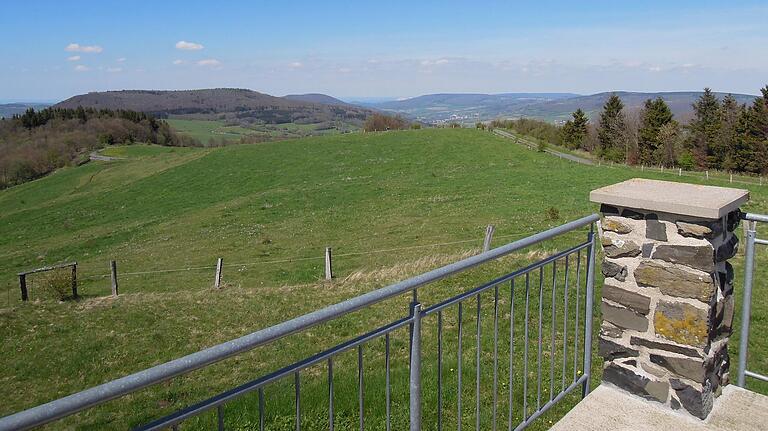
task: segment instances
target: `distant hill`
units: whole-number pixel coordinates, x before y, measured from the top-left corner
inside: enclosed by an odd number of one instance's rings
[[[513,93],[491,94],[431,94],[403,100],[366,104],[369,107],[411,116],[426,122],[435,123],[454,121],[465,123],[500,118],[528,117],[552,121],[562,121],[568,118],[572,112],[579,108],[583,109],[590,116],[596,115],[612,92],[604,92],[591,95],[581,95],[570,93]],[[622,99],[628,110],[640,109],[647,98],[661,97],[669,104],[674,114],[684,121],[691,117],[692,103],[700,96],[702,92],[663,92],[653,93],[631,92],[616,92]],[[741,103],[751,103],[755,96],[740,94],[735,94],[736,99]],[[726,93],[715,93],[722,99]]]
[[[662,97],[669,106],[673,113],[679,120],[686,121],[690,119],[692,114],[692,104],[701,96],[702,92],[657,92],[653,93],[616,91],[618,92],[604,92],[586,96],[581,96],[537,104],[532,104],[514,114],[526,116],[549,119],[564,119],[569,117],[572,112],[579,108],[583,109],[591,118],[597,115],[611,94],[615,94],[619,96],[628,111],[641,109],[645,101],[650,98]],[[755,96],[742,94],[733,94],[739,103],[751,103]],[[715,93],[718,98],[722,100],[728,93]]]
[[[47,103],[8,103],[6,104],[0,104],[0,118],[11,118],[13,115],[22,114],[29,108],[37,110],[43,109],[51,105]]]
[[[201,119],[222,119],[273,124],[288,123],[313,123],[342,120],[362,123],[371,112],[369,109],[346,104],[330,105],[315,102],[292,100],[273,96],[246,89],[218,88],[211,89],[171,91],[135,90],[96,92],[75,96],[55,105],[55,107],[76,108],[77,106],[114,109],[126,109],[150,113],[160,117],[185,116]]]
[[[288,100],[293,101],[314,103],[328,105],[339,105],[344,106],[349,104],[343,101],[328,95],[319,93],[310,93],[306,94],[295,94],[283,96],[282,98]]]

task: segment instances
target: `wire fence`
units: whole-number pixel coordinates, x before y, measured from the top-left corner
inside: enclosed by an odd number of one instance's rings
[[[208,265],[199,265],[120,271],[120,262],[117,261],[116,279],[121,281],[126,277],[136,278],[151,277],[155,287],[143,291],[164,291],[156,286],[164,285],[163,275],[173,276],[167,280],[167,284],[175,291],[177,286],[184,285],[186,290],[194,286],[208,289],[213,286],[214,276],[203,272],[218,270],[216,260]],[[485,238],[479,236],[475,238],[387,248],[345,252],[333,254],[334,264],[346,257],[355,257],[394,254],[410,251],[474,244],[478,246],[487,242],[523,238],[538,231],[534,229],[494,236],[495,229],[488,227]],[[241,276],[239,281],[263,287],[264,283],[264,274],[260,273],[255,278],[243,275],[247,268],[261,266],[303,263],[320,263],[329,258],[322,254],[319,248],[317,256],[294,256],[275,259],[243,262],[223,263],[221,268],[238,269],[236,273],[229,272],[226,277],[230,284],[237,284],[237,273]],[[109,279],[114,275],[110,272],[103,272],[91,262],[78,264],[78,290],[81,296],[89,297],[109,295]],[[19,303],[19,287],[8,281],[6,285],[8,308]],[[364,270],[369,267],[353,260],[343,264],[345,274]],[[29,288],[39,292],[44,291],[42,283],[46,280],[29,277]],[[149,284],[142,281],[135,281],[125,290],[125,284],[120,283],[120,293],[134,293],[137,286]],[[321,267],[305,268],[305,270],[316,271],[315,277],[310,277],[306,282],[322,279]],[[390,264],[402,263],[404,256],[397,256]],[[29,299],[36,300],[46,299],[41,295],[35,295]],[[184,273],[191,273],[188,277],[180,276]],[[102,268],[109,268],[108,261]]]
[[[642,172],[654,172],[674,176],[695,178],[708,181],[712,180],[729,182],[734,184],[755,185],[764,186],[768,181],[761,176],[753,176],[718,170],[692,171],[688,171],[678,167],[635,165],[629,165],[622,163],[618,163],[597,159],[593,160],[585,158],[581,156],[549,149],[545,149],[545,152],[581,164],[595,165],[599,167],[610,168],[627,168],[636,170]],[[506,131],[495,131],[497,135],[512,139],[517,143],[531,149],[537,148],[537,143],[529,139],[529,137]]]

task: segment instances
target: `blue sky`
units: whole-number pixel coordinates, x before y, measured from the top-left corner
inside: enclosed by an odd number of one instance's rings
[[[55,100],[90,91],[117,89],[178,89],[220,87],[242,87],[273,94],[321,92],[341,97],[406,97],[435,92],[565,92],[588,93],[613,90],[648,91],[698,90],[707,85],[719,91],[756,94],[768,81],[768,3],[691,1],[594,2],[550,1],[522,2],[442,2],[248,1],[237,2],[159,1],[101,1],[18,1],[2,3],[0,15],[0,100]]]

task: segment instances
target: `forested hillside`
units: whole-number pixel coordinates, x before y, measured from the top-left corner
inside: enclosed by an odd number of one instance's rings
[[[80,107],[76,109],[49,108],[38,111],[30,108],[23,114],[0,120],[0,189],[40,177],[60,167],[86,160],[89,152],[107,145],[140,142],[174,146],[187,145],[198,145],[197,141],[175,134],[165,121],[159,120],[150,115],[134,111],[85,108]]]

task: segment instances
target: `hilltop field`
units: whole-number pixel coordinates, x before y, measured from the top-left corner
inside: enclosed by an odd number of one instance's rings
[[[187,148],[141,145],[110,147],[101,153],[121,159],[64,168],[47,177],[0,191],[0,366],[0,416],[39,404],[251,332],[479,252],[486,224],[496,225],[494,247],[598,211],[587,196],[595,188],[639,176],[678,181],[677,175],[645,172],[625,167],[585,166],[522,147],[486,131],[470,129],[427,129],[397,132],[341,134],[218,148]],[[393,318],[406,316],[408,298],[399,298],[285,340],[67,419],[51,428],[101,429],[135,426],[229,388]],[[427,304],[481,283],[585,238],[586,231],[572,234],[428,288],[419,297]],[[78,261],[79,301],[55,301],[44,291],[44,277],[29,277],[32,302],[21,303],[16,272],[65,261]],[[306,430],[326,427],[324,374],[318,372],[302,380]],[[267,393],[268,429],[292,429],[293,382],[283,382]],[[356,354],[340,359],[337,410],[356,412]],[[252,398],[228,406],[228,429],[258,429]],[[759,281],[753,298],[753,335],[768,329],[768,297]],[[367,427],[383,430],[383,393],[366,394]],[[393,367],[393,380],[407,385],[407,338],[393,339],[393,350],[401,355]],[[753,336],[750,366],[757,371],[768,372],[768,341]],[[467,349],[467,414],[460,419],[470,426],[474,423],[473,351]],[[365,386],[374,392],[381,389],[380,356],[371,346]],[[739,185],[750,189],[752,199],[745,210],[768,213],[768,186]],[[397,417],[392,429],[401,429],[407,418],[407,386],[397,386],[393,401]],[[545,429],[579,399],[573,395],[541,419],[533,429]],[[326,246],[333,247],[335,280],[323,281],[323,253]],[[109,260],[117,260],[121,296],[110,299]],[[223,290],[212,290],[216,258],[224,258]],[[768,257],[759,253],[755,280],[765,280]],[[356,415],[340,415],[337,429],[353,429],[357,424]],[[189,428],[213,427],[212,415],[190,421]],[[743,258],[736,258],[737,297],[741,292]],[[455,409],[446,407],[446,427],[457,419]],[[425,409],[425,427],[432,430],[434,411]],[[600,358],[593,363],[594,385],[600,378]],[[712,180],[705,184],[728,186],[728,181]],[[736,333],[731,354],[735,364]],[[446,385],[456,376],[452,367]]]

